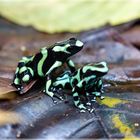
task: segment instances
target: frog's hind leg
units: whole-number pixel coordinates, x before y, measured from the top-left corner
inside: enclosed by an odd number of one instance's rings
[[[80,112],[85,112],[86,109],[87,111],[87,109],[83,103],[81,103],[81,100],[79,95],[80,95],[81,90],[78,86],[77,84],[73,89],[72,92],[75,106],[79,108],[80,110]]]
[[[82,104],[80,100],[79,95],[77,92],[73,92],[73,97],[75,106],[79,108],[80,110],[80,112],[85,112],[86,108],[87,109],[84,105],[85,104]]]
[[[58,99],[63,100],[63,98],[62,97],[58,95],[53,93],[51,89],[52,89],[53,84],[53,80],[51,79],[50,79],[49,75],[46,82],[46,86],[44,91],[43,92],[48,95],[52,98],[54,102],[56,102],[53,97],[57,98]]]
[[[95,109],[92,103],[90,102],[92,102],[90,98],[90,93],[86,92],[86,100],[87,100],[86,104],[88,107],[87,111],[88,110],[91,114]]]
[[[96,93],[96,95],[98,98],[99,96],[101,100],[104,99],[104,96],[102,96],[103,92],[102,90],[103,86],[102,79],[100,79],[97,81],[97,85],[96,88],[97,86],[96,91],[100,93]]]
[[[13,81],[12,85],[14,86],[19,90],[21,90],[22,86],[21,88],[21,81],[19,77],[19,67],[17,67],[16,70]]]
[[[22,89],[21,82],[28,82],[33,75],[34,74],[32,69],[26,66],[31,60],[31,57],[23,57],[19,62],[17,67],[16,70],[15,75],[13,81],[13,85],[19,90],[21,90]]]

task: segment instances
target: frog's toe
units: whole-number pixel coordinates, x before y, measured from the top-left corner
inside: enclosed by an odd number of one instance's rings
[[[57,104],[57,100],[53,98],[50,99],[52,99],[54,104]]]
[[[85,113],[87,111],[84,109],[80,109],[80,113]]]
[[[55,87],[51,87],[51,91],[54,92],[58,91],[57,90]]]
[[[61,89],[63,88],[58,88],[59,91],[63,90]]]
[[[18,91],[20,91],[24,88],[20,85],[17,85],[14,83],[10,84],[15,87]]]
[[[18,91],[21,91],[21,88],[17,88]]]
[[[23,86],[21,86],[17,89],[20,91],[23,90]]]
[[[93,108],[92,104],[89,106],[87,106],[87,111],[91,113],[94,111],[94,106]]]
[[[86,104],[87,106],[91,106],[91,102],[87,102]]]
[[[97,97],[101,95],[101,93],[100,92],[96,92],[95,94]]]
[[[87,109],[84,108],[82,109],[80,109],[81,114],[82,113],[85,113],[87,111],[91,113],[94,111],[94,108],[85,108]]]
[[[59,96],[60,100],[64,100],[63,97]]]
[[[80,104],[78,107],[80,110],[80,112],[86,112],[87,109],[84,104]]]
[[[25,93],[23,90],[19,90],[21,91],[19,92],[21,95]]]
[[[102,101],[105,97],[104,96],[100,96],[100,98]]]
[[[96,102],[96,97],[95,97],[90,101],[95,102]]]
[[[53,95],[55,96],[52,96],[60,100],[64,100],[63,97],[56,94]]]
[[[42,90],[43,93],[47,93],[46,92],[45,88],[44,90]]]
[[[93,108],[88,109],[89,112],[91,113],[96,109]]]

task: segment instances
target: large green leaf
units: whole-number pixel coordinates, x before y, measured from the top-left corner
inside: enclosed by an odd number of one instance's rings
[[[16,23],[27,26],[30,25],[41,31],[50,32],[50,33],[68,31],[76,32],[79,31],[102,25],[108,22],[114,24],[130,20],[130,19],[138,17],[140,12],[140,1],[134,0],[98,0],[100,1],[94,0],[40,0],[1,0],[0,3],[0,14],[5,17]]]

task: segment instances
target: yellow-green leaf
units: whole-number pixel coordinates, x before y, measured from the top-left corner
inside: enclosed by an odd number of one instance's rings
[[[105,99],[104,100],[100,100],[98,97],[97,100],[100,104],[108,106],[108,107],[112,108],[120,104],[124,104],[129,102],[129,101],[117,98],[109,97],[105,97]]]
[[[41,31],[50,32],[50,33],[66,31],[70,31],[75,32],[83,30],[88,29],[102,25],[108,22],[115,24],[126,21],[130,20],[130,19],[138,17],[140,12],[140,1],[138,0],[40,0],[1,0],[0,3],[0,14],[5,17],[16,23],[27,26],[31,25],[37,29]]]

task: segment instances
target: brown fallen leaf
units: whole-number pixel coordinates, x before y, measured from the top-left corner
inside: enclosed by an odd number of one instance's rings
[[[0,77],[0,95],[10,92],[16,91],[16,87],[15,89],[11,84],[11,79],[4,78]]]
[[[17,95],[15,91],[17,91],[17,89],[15,87],[11,85],[12,81],[11,79],[5,78],[0,77],[0,99],[12,99],[16,98]],[[23,94],[27,92],[36,82],[38,80],[33,80],[35,81],[32,81],[28,84],[24,85],[24,87],[22,91],[21,90],[22,94]]]
[[[14,92],[18,90],[12,86],[11,83],[11,79],[5,78],[0,77],[0,100],[6,100],[4,99],[8,100],[15,99],[17,96],[16,92]]]
[[[22,119],[21,115],[18,114],[14,112],[10,111],[5,111],[0,109],[0,125],[10,124],[8,123],[12,124],[16,124],[21,122],[22,120]]]
[[[17,96],[18,95],[14,92],[10,92],[2,94],[0,92],[0,100],[11,100],[16,98]]]
[[[32,81],[28,84],[22,86],[24,87],[23,90],[22,89],[21,94],[24,94],[25,93],[32,88],[32,87],[37,81],[38,80],[34,80]]]
[[[137,27],[134,27],[127,31],[122,34],[124,38],[125,39],[129,42],[131,43],[139,49],[140,49],[140,27],[139,26],[135,26]]]
[[[0,127],[0,136],[6,138],[34,138],[55,139],[62,138],[60,139],[72,138],[77,139],[90,138],[94,139],[97,138],[104,139],[123,138],[134,137],[132,138],[140,137],[140,95],[139,97],[140,89],[140,79],[139,81],[140,73],[140,61],[139,57],[140,51],[133,46],[126,43],[127,41],[109,32],[104,32],[100,30],[97,34],[90,31],[83,32],[84,37],[80,37],[78,38],[86,42],[85,47],[81,53],[80,57],[73,57],[74,62],[78,62],[76,66],[81,67],[87,62],[93,62],[105,60],[105,61],[109,60],[108,62],[110,70],[108,74],[104,78],[107,82],[111,81],[113,84],[104,84],[104,94],[105,98],[101,104],[97,102],[93,103],[95,110],[91,113],[79,113],[78,109],[74,106],[72,97],[68,91],[60,92],[58,93],[63,94],[67,97],[62,101],[57,100],[56,104],[53,103],[52,99],[44,94],[38,94],[43,85],[39,81],[39,85],[35,84],[29,92],[30,87],[26,87],[29,93],[19,97],[11,102],[8,101],[0,103],[3,108],[7,108],[14,112],[18,112],[25,115],[24,120],[26,121],[19,126],[21,127],[11,127],[10,131],[5,127]],[[40,47],[46,45],[51,44],[72,35],[68,33],[51,35],[47,34],[42,34],[28,28],[22,27],[5,22],[0,22],[3,28],[0,31],[0,43],[2,47],[0,51],[0,77],[10,79],[12,79],[14,72],[10,72],[9,67],[14,67],[15,70],[18,60],[25,55],[21,50],[19,46],[27,46],[27,50],[30,51],[30,54],[35,54]],[[122,32],[122,26],[117,28],[121,34]],[[128,23],[123,30],[129,29]]]

